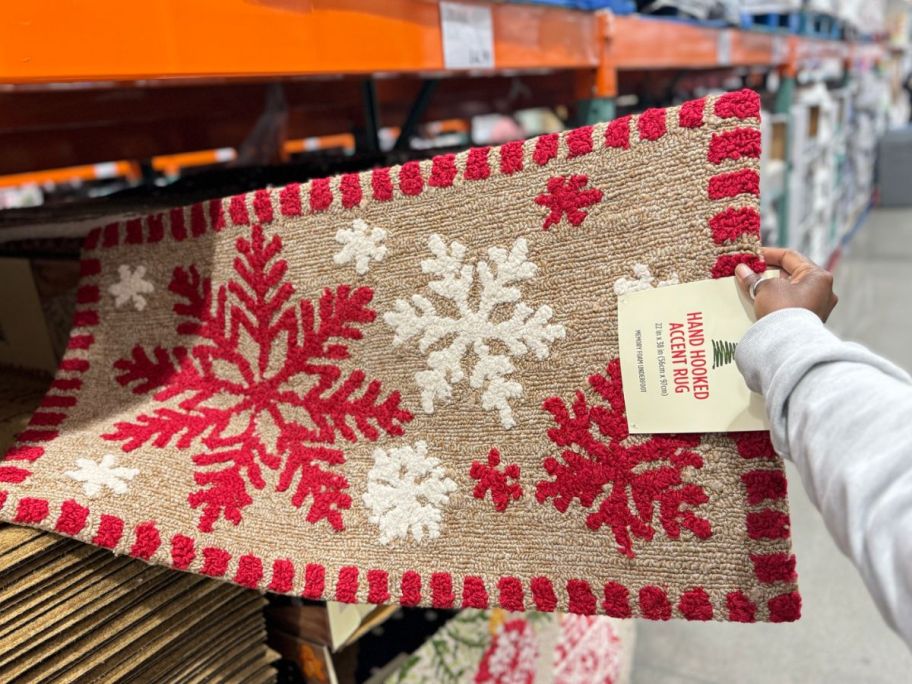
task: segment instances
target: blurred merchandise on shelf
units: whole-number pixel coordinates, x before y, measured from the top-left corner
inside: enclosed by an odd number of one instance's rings
[[[802,0],[736,0],[739,10],[739,16],[741,24],[744,28],[782,32],[786,31],[797,32],[800,26],[800,12],[802,8]]]
[[[780,242],[809,256],[820,263],[826,263],[871,201],[877,142],[888,125],[888,84],[881,72],[869,71],[858,74],[843,87],[828,89],[822,81],[798,89],[790,113],[790,130],[788,206],[785,236],[780,232]]]
[[[724,24],[737,25],[739,17],[737,0],[637,0],[638,9],[641,13],[667,17],[689,18],[705,22],[714,21]]]
[[[773,114],[766,110],[761,113],[761,131],[762,135],[760,192],[761,204],[761,243],[768,245],[780,244],[780,222],[779,215],[785,190],[787,171],[786,147],[787,143],[787,115]]]
[[[892,48],[899,48],[908,47],[910,43],[910,35],[912,35],[912,27],[910,27],[910,17],[909,12],[910,4],[909,0],[888,0],[885,15],[885,28],[888,34],[889,44]]]
[[[616,14],[628,14],[635,11],[635,4],[633,0],[506,0],[509,2],[513,2],[517,4],[542,5],[550,5],[554,6],[587,11],[602,10],[610,10]]]
[[[94,227],[141,216],[154,211],[213,198],[335,174],[365,170],[373,167],[425,158],[449,150],[436,148],[427,150],[409,150],[343,155],[333,154],[309,154],[284,165],[254,166],[239,168],[208,168],[181,176],[161,185],[140,185],[124,188],[103,196],[68,198],[64,201],[48,203],[44,205],[0,211],[0,254],[12,256],[21,254],[77,258],[82,238]]]
[[[0,188],[0,210],[15,208],[22,208],[26,207],[39,206],[44,203],[44,195],[41,188],[37,185],[31,182],[27,182],[21,186]]]
[[[825,263],[828,257],[829,235],[836,192],[835,161],[836,108],[834,99],[822,82],[799,91],[791,110],[792,132],[790,158],[792,171],[789,190],[790,196],[788,223],[788,246],[805,254],[818,263]]]
[[[884,34],[887,0],[833,0],[834,14],[842,19],[860,35],[865,36],[879,35]]]

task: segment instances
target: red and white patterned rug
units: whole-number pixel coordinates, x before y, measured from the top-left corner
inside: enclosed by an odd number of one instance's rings
[[[137,558],[266,590],[341,601],[603,613],[624,617],[787,621],[799,615],[782,464],[764,434],[630,436],[627,432],[616,339],[616,295],[629,290],[730,275],[738,262],[764,268],[758,256],[759,102],[756,93],[741,91],[536,139],[217,200],[101,227],[85,239],[76,317],[67,352],[48,395],[0,466],[0,520],[47,529]]]

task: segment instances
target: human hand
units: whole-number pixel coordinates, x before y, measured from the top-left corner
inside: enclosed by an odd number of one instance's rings
[[[770,313],[785,308],[804,308],[813,312],[825,322],[839,300],[833,291],[833,277],[831,273],[823,269],[795,251],[779,248],[762,248],[762,255],[768,266],[780,268],[780,278],[764,278],[745,264],[739,264],[735,271],[738,282],[744,292],[750,295],[750,288],[754,286],[754,308],[758,319]]]

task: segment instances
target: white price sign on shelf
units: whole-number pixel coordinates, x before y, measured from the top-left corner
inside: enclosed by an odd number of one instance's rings
[[[443,40],[444,66],[449,69],[489,69],[495,67],[494,56],[493,25],[492,15],[490,6],[471,5],[455,2],[440,2],[441,27]]]
[[[783,36],[777,36],[779,35],[773,37],[772,55],[774,64],[781,64],[787,62],[789,49],[787,39]]]
[[[732,62],[732,32],[727,29],[722,29],[717,36],[717,61],[720,66],[730,66]]]

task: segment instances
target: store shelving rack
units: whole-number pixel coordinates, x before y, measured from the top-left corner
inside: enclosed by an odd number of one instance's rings
[[[494,39],[494,68],[479,70],[451,70],[445,66],[439,4],[433,0],[200,0],[147,0],[135,3],[107,0],[79,3],[39,0],[8,4],[0,28],[0,175],[237,146],[261,116],[270,84],[280,81],[288,111],[289,139],[353,132],[359,148],[377,149],[379,125],[400,126],[400,145],[405,145],[419,122],[538,106],[574,103],[579,123],[612,118],[625,74],[645,74],[645,78],[670,78],[683,72],[745,68],[757,73],[776,70],[780,77],[775,112],[788,113],[796,81],[802,70],[830,60],[847,72],[877,64],[887,53],[880,43],[853,43],[631,15],[617,16],[608,11],[587,12],[551,6],[465,0],[490,9]]]

